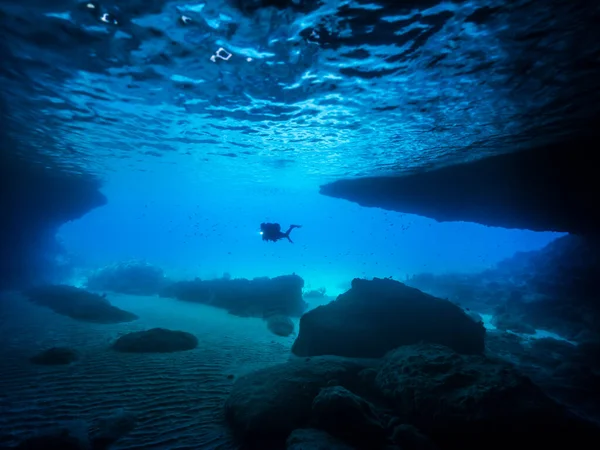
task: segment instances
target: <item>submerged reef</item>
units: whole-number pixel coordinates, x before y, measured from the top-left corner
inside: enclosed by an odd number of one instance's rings
[[[459,307],[449,301],[437,298],[393,280],[376,278],[372,280],[353,279],[351,289],[332,302],[309,311],[301,317],[298,336],[291,351],[298,356],[333,355],[353,357],[380,357],[397,346],[425,342],[443,344],[461,353],[482,353],[484,349],[485,328],[481,322],[474,321]]]
[[[64,315],[80,321],[106,324],[126,322],[131,322],[139,318],[134,314],[111,305],[109,301],[102,296],[88,292],[82,289],[66,285],[48,285],[28,289],[22,293],[32,302],[36,304],[48,307],[58,314]]]
[[[303,279],[296,275],[286,275],[273,278],[263,277],[250,280],[241,278],[235,279],[226,278],[207,280],[199,280],[174,282],[163,289],[160,294],[161,297],[168,297],[191,302],[202,303],[227,310],[230,314],[245,317],[253,317],[266,318],[278,314],[295,317],[300,316],[306,309],[307,305],[302,298]]]
[[[500,448],[508,448],[518,442],[533,440],[539,445],[553,447],[600,437],[599,431],[594,425],[576,417],[548,396],[528,378],[520,374],[510,363],[480,355],[462,355],[444,346],[433,344],[418,344],[400,347],[379,359],[355,359],[331,356],[296,359],[242,376],[235,383],[225,406],[226,418],[239,438],[257,448],[282,448],[285,441],[292,445],[299,440],[298,429],[322,430],[311,441],[323,439],[322,443],[313,442],[315,448],[326,448],[327,442],[343,442],[351,448],[372,450],[396,448],[453,449],[479,450],[492,442]],[[418,442],[423,447],[412,447]]]
[[[126,261],[112,264],[96,270],[87,276],[86,288],[96,291],[109,291],[118,293],[140,295],[156,295],[168,282],[162,269],[143,261]]]
[[[129,333],[122,336],[117,339],[112,346],[113,349],[120,352],[137,353],[168,353],[195,349],[198,345],[198,339],[190,333],[181,331],[175,331],[162,328],[154,328],[148,330]]]

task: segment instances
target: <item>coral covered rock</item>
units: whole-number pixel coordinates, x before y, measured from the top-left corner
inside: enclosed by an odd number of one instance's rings
[[[77,352],[69,348],[61,347],[54,347],[41,352],[30,359],[34,364],[45,365],[62,365],[69,364],[77,360],[78,358]]]
[[[282,315],[275,315],[269,317],[266,319],[268,328],[270,331],[276,335],[284,337],[290,336],[294,331],[295,325],[289,317]]]
[[[34,303],[48,307],[59,314],[67,316],[80,321],[106,324],[113,323],[130,322],[139,318],[136,315],[113,306],[103,297],[72,286],[64,285],[49,285],[45,286],[37,287],[24,291],[24,295]]]
[[[112,346],[114,350],[121,352],[140,353],[164,353],[190,350],[196,348],[198,344],[197,338],[193,335],[186,332],[169,330],[161,328],[154,328],[149,330],[129,333],[122,336],[117,339]]]
[[[86,288],[97,291],[109,291],[127,294],[144,295],[156,295],[167,283],[163,270],[146,262],[140,261],[128,261],[114,264],[104,267],[93,272],[88,276]]]
[[[304,314],[301,319],[299,333],[291,351],[297,355],[306,356],[329,354],[352,357],[380,357],[395,347],[423,342],[440,343],[462,353],[481,353],[484,349],[485,329],[482,324],[474,321],[459,307],[448,301],[431,296],[393,280],[376,278],[371,281],[359,279],[353,280],[351,289],[327,305],[321,306]]]
[[[255,317],[266,318],[275,314],[279,314],[295,317],[300,316],[305,310],[307,305],[302,298],[302,290],[304,282],[301,277],[294,275],[288,275],[272,278],[256,278],[252,280],[223,278],[219,279],[186,281],[173,283],[161,291],[161,296],[175,298],[181,300],[206,304],[225,309],[231,314],[244,317]]]

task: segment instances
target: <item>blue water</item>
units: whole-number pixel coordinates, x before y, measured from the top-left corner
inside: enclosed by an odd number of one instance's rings
[[[64,244],[86,267],[93,268],[122,260],[141,259],[161,267],[174,278],[214,278],[227,272],[236,277],[275,276],[295,272],[304,278],[308,287],[326,287],[331,295],[345,290],[353,277],[391,276],[401,280],[407,275],[424,272],[470,272],[483,270],[518,251],[539,249],[560,234],[501,229],[466,223],[438,223],[430,219],[373,208],[364,208],[352,203],[319,195],[315,186],[293,185],[293,178],[287,178],[285,188],[269,183],[249,184],[223,179],[218,185],[197,180],[194,170],[179,169],[171,171],[157,170],[153,172],[116,174],[108,178],[103,190],[108,199],[108,205],[91,212],[80,220],[64,225],[59,234]],[[261,241],[259,226],[262,221],[280,222],[284,229],[291,223],[304,225],[291,233],[294,245],[284,240],[274,243]]]

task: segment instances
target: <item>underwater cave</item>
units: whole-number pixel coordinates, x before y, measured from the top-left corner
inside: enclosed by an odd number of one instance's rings
[[[582,1],[424,0],[416,1],[220,0],[214,2],[5,0],[0,6],[0,329],[4,338],[0,347],[0,448],[35,449],[161,448],[303,450],[479,449],[492,443],[502,449],[529,439],[548,449],[582,446],[600,437],[600,235],[594,153],[600,122],[600,4]]]

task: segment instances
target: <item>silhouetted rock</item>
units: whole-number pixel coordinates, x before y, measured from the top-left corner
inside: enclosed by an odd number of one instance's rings
[[[77,352],[69,348],[59,347],[55,347],[45,350],[38,354],[34,356],[30,359],[33,363],[41,365],[62,365],[69,364],[77,360],[78,356]]]
[[[241,377],[237,379],[225,404],[226,418],[236,433],[247,442],[255,443],[277,441],[283,442],[294,429],[307,427],[311,419],[313,401],[324,387],[337,385],[345,387],[354,392],[362,386],[358,373],[366,367],[375,366],[377,362],[362,360],[353,360],[331,356],[306,359],[295,359],[288,362],[259,370]]]
[[[339,439],[332,436],[326,432],[321,430],[310,428],[303,428],[292,431],[286,442],[286,450],[355,450],[355,447],[349,445]]]
[[[524,442],[525,438],[535,440],[539,445],[546,444],[566,444],[575,436],[583,442],[587,439],[599,437],[597,428],[570,415],[567,410],[548,397],[526,377],[520,374],[512,365],[477,355],[460,355],[443,346],[431,344],[400,347],[387,355],[377,375],[376,386],[389,401],[394,413],[404,422],[412,424],[429,436],[442,448],[482,449],[491,442],[499,448],[506,448],[516,442]]]
[[[269,330],[273,333],[279,336],[286,337],[291,335],[294,331],[295,325],[289,317],[281,315],[275,315],[269,317],[266,319]]]
[[[198,341],[196,337],[189,333],[181,331],[174,331],[161,328],[154,328],[149,330],[129,333],[122,336],[117,339],[112,346],[114,350],[121,352],[140,353],[164,353],[191,350],[197,347]]]
[[[140,295],[157,295],[167,282],[163,270],[148,263],[140,261],[129,261],[114,264],[104,267],[95,271],[88,276],[86,288],[97,291],[109,291],[127,294]]]
[[[330,434],[362,448],[366,447],[370,449],[379,448],[386,440],[386,431],[379,418],[374,407],[370,403],[341,386],[334,386],[323,388],[313,401],[312,410],[313,421],[317,427],[326,431]]]
[[[80,321],[106,324],[113,323],[130,322],[139,318],[136,315],[113,306],[103,297],[72,286],[64,285],[49,285],[28,289],[23,293],[31,302],[48,307],[59,314],[67,316]]]
[[[0,233],[0,289],[19,289],[40,281],[53,282],[55,277],[65,275],[62,271],[68,268],[59,264],[57,257],[62,255],[64,250],[58,243],[55,237],[58,228],[66,222],[80,218],[86,213],[106,203],[106,198],[99,192],[100,182],[90,175],[72,173],[58,168],[45,157],[43,163],[27,161],[37,153],[29,144],[30,139],[26,138],[14,129],[4,98],[0,98],[0,149]],[[4,64],[10,59],[0,56]],[[16,154],[28,156],[20,159]],[[44,146],[48,145],[49,141],[45,141]]]
[[[437,298],[393,280],[376,278],[372,280],[353,279],[351,290],[338,296],[337,300],[308,312],[301,317],[299,334],[292,348],[293,353],[299,356],[308,356],[330,354],[352,357],[380,357],[395,347],[423,342],[437,343],[446,345],[461,353],[481,353],[484,349],[485,328],[468,317],[462,309],[448,301]]]
[[[589,164],[589,137],[569,140],[518,152],[514,152],[431,170],[396,176],[368,177],[340,180],[321,186],[321,193],[328,196],[350,200],[364,206],[375,207],[429,217],[439,221],[457,221],[474,222],[496,227],[526,229],[540,231],[560,231],[581,234],[598,235],[600,228],[600,216],[592,205],[596,204],[595,194],[598,190],[598,179],[594,166]],[[569,148],[569,157],[565,156],[565,148]]]
[[[302,298],[302,289],[304,282],[301,277],[294,275],[287,275],[273,278],[237,279],[229,279],[225,278],[209,280],[199,280],[176,282],[171,284],[161,291],[161,297],[170,297],[182,300],[206,304],[225,309],[231,314],[244,317],[255,317],[266,318],[276,314],[280,314],[295,317],[300,316],[305,310],[307,305]]]

